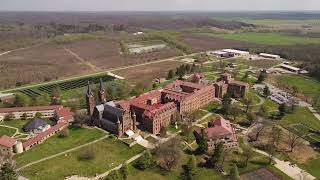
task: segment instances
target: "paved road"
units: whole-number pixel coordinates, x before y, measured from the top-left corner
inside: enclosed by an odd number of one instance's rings
[[[38,86],[52,84],[66,81],[73,80],[81,78],[90,77],[92,76],[105,74],[111,72],[128,69],[131,68],[153,64],[169,61],[176,61],[178,57],[179,58],[186,57],[196,55],[205,52],[197,52],[199,53],[195,53],[187,55],[174,57],[156,61],[134,65],[127,66],[115,68],[113,68],[106,70],[90,74],[77,76],[63,79],[54,81],[41,83],[37,84],[29,85],[24,86],[10,89],[0,91],[0,93],[3,93],[15,91],[27,88],[30,88]]]
[[[85,144],[81,145],[65,151],[55,154],[39,160],[29,163],[21,167],[16,169],[18,171],[19,171],[32,165],[48,160],[58,156],[63,155],[70,152],[77,150],[84,147],[95,143],[107,138],[108,137],[110,136],[108,135],[106,135],[101,138]]]

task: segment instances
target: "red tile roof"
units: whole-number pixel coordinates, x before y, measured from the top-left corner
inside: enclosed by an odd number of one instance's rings
[[[68,123],[61,122],[53,126],[49,129],[43,132],[42,132],[35,136],[29,139],[23,143],[23,148],[29,147],[30,146],[37,142],[39,142],[43,140],[47,136],[56,131],[64,126],[68,125],[66,124]]]
[[[19,112],[36,111],[41,111],[50,110],[54,110],[64,107],[60,105],[52,105],[50,106],[38,106],[24,107],[8,108],[2,108],[0,109],[0,113],[10,113]]]
[[[4,135],[5,136],[1,136],[0,139],[0,146],[9,147],[7,148],[12,148],[16,143],[16,139],[12,138],[8,136]]]
[[[148,93],[143,94],[132,99],[124,101],[122,101],[118,103],[119,105],[122,109],[128,109],[130,105],[135,103],[139,103],[143,101],[147,101],[145,100],[155,98],[160,98],[161,96],[161,92],[158,90],[154,90],[156,91],[152,91]]]
[[[62,108],[60,108],[56,110],[56,115],[57,115],[59,119],[57,120],[61,120],[61,119],[65,120],[69,120],[73,118],[74,114],[71,110],[70,108],[66,107]]]

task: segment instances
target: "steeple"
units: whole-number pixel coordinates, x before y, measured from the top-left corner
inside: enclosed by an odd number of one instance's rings
[[[106,103],[105,90],[103,86],[103,83],[101,77],[100,80],[99,94],[98,99],[99,97],[99,102],[102,104]]]
[[[95,105],[94,95],[93,94],[90,87],[90,83],[88,80],[88,83],[86,95],[86,102],[87,110],[87,114],[91,116],[93,113],[93,112]]]

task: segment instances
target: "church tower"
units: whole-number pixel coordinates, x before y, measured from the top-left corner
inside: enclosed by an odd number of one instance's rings
[[[102,80],[100,77],[100,82],[99,93],[98,100],[99,98],[99,103],[103,104],[107,102],[106,101],[105,90],[103,86]]]
[[[94,96],[91,90],[90,86],[90,82],[88,80],[88,85],[86,95],[86,102],[87,110],[87,114],[91,116],[93,113],[95,107],[95,103]]]

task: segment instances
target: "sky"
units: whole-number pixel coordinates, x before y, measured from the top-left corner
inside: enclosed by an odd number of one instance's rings
[[[287,11],[320,11],[320,0],[0,0],[0,11],[270,11],[284,10]]]

